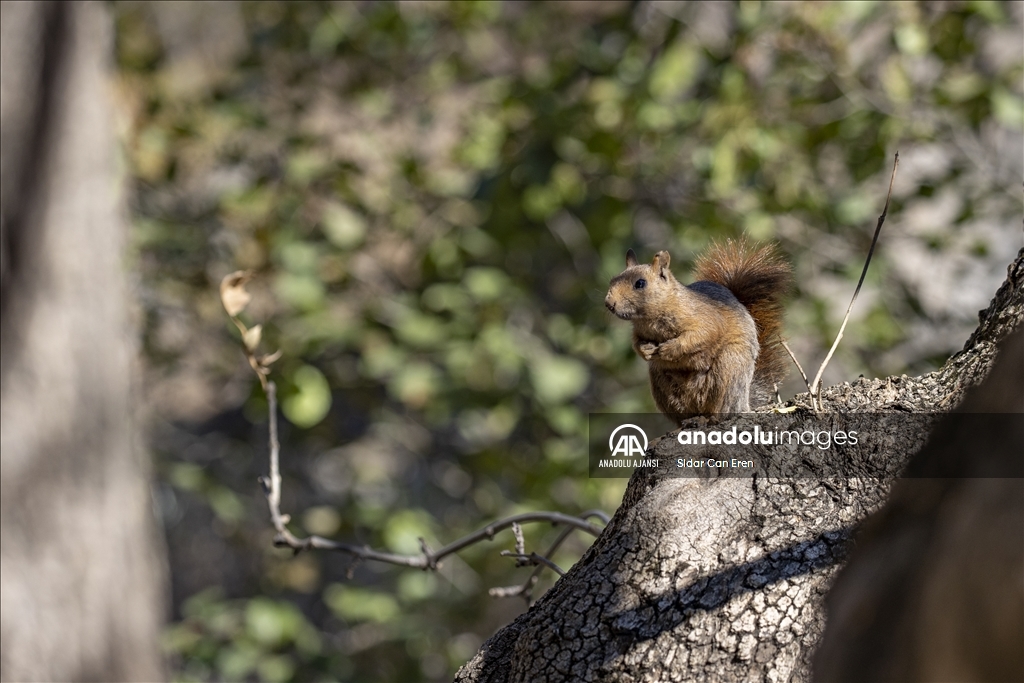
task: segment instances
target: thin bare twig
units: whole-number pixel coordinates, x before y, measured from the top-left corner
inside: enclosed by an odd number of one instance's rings
[[[566,573],[556,564],[549,559],[535,552],[524,554],[517,553],[513,551],[504,550],[500,553],[502,556],[513,557],[517,560],[517,566],[525,566],[542,565],[552,569],[562,577]]]
[[[521,523],[544,522],[566,526],[547,554],[553,553],[571,531],[582,530],[596,537],[603,531],[586,520],[597,516],[606,526],[610,518],[602,511],[590,510],[577,517],[557,512],[534,512],[518,514],[498,520],[435,551],[420,537],[420,555],[408,555],[378,551],[366,546],[335,541],[313,535],[302,538],[295,535],[287,528],[291,516],[281,513],[280,445],[278,435],[276,383],[268,379],[271,364],[280,357],[280,352],[261,357],[255,354],[261,338],[262,325],[247,328],[238,317],[252,298],[244,289],[252,273],[240,271],[225,276],[220,287],[221,300],[230,318],[241,334],[247,360],[259,379],[268,399],[270,474],[258,479],[265,494],[275,532],[274,546],[291,548],[295,553],[305,550],[316,549],[347,553],[356,561],[373,560],[407,567],[437,570],[442,559],[480,541],[493,539],[495,534],[507,528],[513,528],[516,545],[515,557],[525,564],[550,567],[561,575],[563,571],[547,558],[536,553],[526,554]]]
[[[523,535],[522,528],[518,523],[513,523],[512,529],[515,540],[515,552],[520,555],[525,554],[525,540]]]
[[[492,539],[496,533],[519,524],[534,522],[546,522],[584,531],[596,537],[601,533],[601,529],[582,518],[555,512],[535,512],[523,513],[498,520],[435,551],[421,542],[421,555],[408,555],[378,551],[366,546],[335,541],[314,535],[300,538],[291,533],[286,526],[290,520],[289,516],[280,512],[281,478],[279,468],[279,444],[277,434],[276,395],[276,384],[272,381],[267,381],[267,393],[270,428],[270,475],[260,480],[266,496],[276,534],[274,541],[274,546],[290,548],[297,553],[303,550],[315,549],[346,553],[362,560],[373,560],[401,566],[424,569],[437,569],[442,559],[480,541]],[[602,514],[598,515],[590,511],[588,515],[608,519]]]
[[[532,602],[532,591],[545,567],[539,563],[524,583],[518,585],[505,587],[496,587],[489,589],[489,596],[497,598],[503,598],[521,596],[526,602],[528,607]],[[551,557],[555,552],[575,529],[571,527],[566,527],[559,534],[545,553],[544,557]],[[607,517],[603,512],[591,510],[581,515],[585,520],[589,516],[595,516],[600,515],[608,523]]]
[[[797,356],[790,347],[790,345],[786,344],[784,339],[782,339],[782,348],[784,348],[786,353],[790,354],[790,356],[800,372],[800,376],[804,379],[804,385],[807,386],[807,390],[811,391],[811,384],[807,377],[807,373],[804,372],[804,367],[800,364],[800,360],[797,360]]]
[[[820,404],[820,385],[822,375],[843,336],[845,328],[864,281],[880,232],[885,220],[890,203],[892,188],[898,165],[899,154],[897,150],[894,158],[894,162],[887,195],[883,209],[878,219],[874,234],[860,278],[837,335],[828,353],[819,368],[810,389],[813,402],[816,397],[819,401],[815,401],[815,411]]]
[[[488,594],[493,598],[506,598],[519,596],[523,596],[529,606],[531,598],[524,592],[527,590],[525,585],[514,585],[516,586],[496,587],[489,588]],[[527,582],[532,589],[531,581],[536,584],[536,581],[531,574],[531,580]]]
[[[424,569],[437,569],[441,559],[464,549],[478,542],[492,539],[495,534],[517,523],[546,522],[556,525],[561,524],[584,531],[596,537],[602,530],[580,518],[556,512],[531,512],[500,519],[437,550],[419,555],[404,555],[377,551],[368,547],[329,540],[315,535],[299,539],[285,529],[275,527],[278,533],[274,540],[275,546],[291,548],[297,552],[308,549],[319,549],[346,553],[363,560],[374,560],[402,566]],[[279,517],[287,518],[286,514]]]
[[[504,556],[516,558],[516,567],[527,566],[548,567],[557,572],[562,577],[565,572],[547,557],[534,552],[527,554],[525,551],[525,541],[521,526],[517,523],[513,523],[512,528],[515,539],[515,551],[502,550],[500,554]],[[566,536],[566,531],[571,531],[571,526],[562,532],[560,539]],[[529,582],[524,587],[529,584]]]

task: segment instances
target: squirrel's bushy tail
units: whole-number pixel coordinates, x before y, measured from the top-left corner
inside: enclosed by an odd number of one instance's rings
[[[781,345],[782,299],[791,285],[791,269],[774,244],[752,244],[742,240],[730,240],[723,243],[714,243],[697,261],[694,272],[695,279],[715,282],[728,288],[749,311],[755,322],[760,350],[755,366],[754,383],[761,392],[771,392],[774,385],[785,377],[788,364],[785,351]]]

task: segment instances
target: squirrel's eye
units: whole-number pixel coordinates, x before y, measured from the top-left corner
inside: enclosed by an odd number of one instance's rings
[[[642,289],[647,285],[646,280],[641,278],[637,280],[634,284],[634,288],[637,289]]]

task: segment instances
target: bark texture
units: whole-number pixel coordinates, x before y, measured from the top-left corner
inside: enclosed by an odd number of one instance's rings
[[[811,678],[811,659],[824,627],[824,597],[849,550],[853,533],[869,514],[881,508],[896,475],[923,446],[928,435],[917,419],[902,425],[896,419],[882,448],[848,449],[849,464],[842,477],[778,479],[678,479],[645,472],[636,472],[610,525],[579,562],[527,612],[496,633],[455,676],[459,682],[552,681],[803,681]],[[824,391],[824,410],[838,412],[883,412],[896,416],[951,409],[960,403],[966,390],[982,380],[992,366],[998,345],[1024,320],[1024,253],[1022,249],[968,344],[937,372],[913,378],[862,379]],[[655,457],[693,456],[670,439],[663,439],[653,444]]]
[[[106,8],[100,3],[3,3],[0,7],[0,333],[0,600],[0,677],[4,680],[155,680],[163,677],[159,638],[164,606],[162,563],[144,465],[133,428],[131,372],[133,349],[122,264],[125,228],[118,201],[114,159],[115,147],[107,63],[111,51],[112,27]]]

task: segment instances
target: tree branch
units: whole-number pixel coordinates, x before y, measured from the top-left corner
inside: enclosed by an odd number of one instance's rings
[[[290,548],[296,552],[313,549],[346,553],[362,560],[373,560],[401,566],[423,569],[437,569],[442,559],[481,541],[493,539],[494,535],[503,530],[523,523],[548,522],[554,525],[566,525],[566,531],[579,529],[596,537],[600,535],[601,529],[586,520],[595,516],[607,524],[608,518],[603,512],[591,510],[578,517],[557,512],[545,511],[523,513],[500,519],[435,551],[421,543],[421,555],[406,555],[379,551],[366,546],[335,541],[314,535],[303,538],[297,537],[288,530],[287,525],[290,521],[290,516],[280,512],[281,478],[279,468],[279,447],[277,421],[276,384],[272,381],[266,381],[269,418],[270,472],[269,477],[261,477],[260,481],[266,496],[273,524],[277,533],[274,539],[274,546]],[[556,568],[551,562],[548,566]]]
[[[561,576],[565,576],[565,571],[552,561],[546,557],[534,552],[528,554],[505,550],[500,553],[502,556],[513,557],[517,559],[517,566],[545,566],[552,569]]]
[[[537,584],[540,575],[546,567],[538,563],[536,568],[522,585],[503,587],[494,587],[489,590],[489,596],[497,598],[522,596],[528,605],[532,604],[532,589]],[[568,537],[574,529],[566,526],[559,534],[545,553],[544,557],[550,557]],[[606,525],[609,520],[603,512],[597,511],[589,511],[580,516],[586,518],[590,515],[600,516]]]
[[[223,306],[242,336],[243,347],[247,360],[259,379],[268,399],[270,476],[258,478],[265,495],[275,532],[274,546],[291,548],[295,553],[313,549],[346,553],[359,560],[371,560],[413,568],[437,570],[443,558],[481,541],[492,539],[497,532],[512,527],[516,536],[516,556],[528,564],[548,566],[561,574],[565,573],[548,559],[535,553],[526,554],[520,525],[524,523],[545,522],[566,527],[547,554],[552,553],[572,530],[581,530],[595,537],[600,536],[602,529],[586,521],[594,516],[607,525],[610,517],[599,510],[590,510],[577,517],[557,512],[545,511],[523,513],[500,519],[435,551],[421,538],[419,556],[378,551],[367,546],[335,541],[314,535],[300,538],[286,528],[292,517],[281,512],[280,446],[278,436],[276,383],[268,379],[271,364],[280,357],[280,351],[264,356],[255,355],[261,336],[262,325],[248,328],[238,317],[252,298],[244,289],[252,274],[245,271],[238,271],[224,277],[219,288]]]

